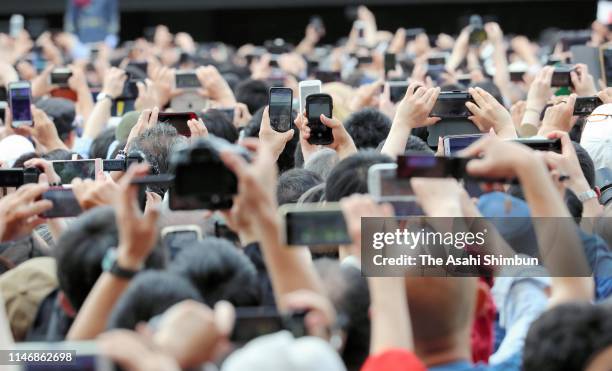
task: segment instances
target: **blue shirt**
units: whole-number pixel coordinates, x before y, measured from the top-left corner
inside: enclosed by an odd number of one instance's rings
[[[505,362],[495,365],[489,365],[480,363],[476,364],[463,360],[427,368],[430,371],[516,371],[521,370],[522,358],[522,352],[521,352],[514,355]]]

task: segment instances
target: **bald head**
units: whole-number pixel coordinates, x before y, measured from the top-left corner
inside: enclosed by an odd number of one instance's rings
[[[446,277],[407,277],[406,284],[408,302],[415,340],[417,348],[429,348],[429,345],[436,347],[437,344],[445,343],[450,339],[455,338],[470,329],[473,321],[477,299],[477,278],[471,277],[460,278]]]

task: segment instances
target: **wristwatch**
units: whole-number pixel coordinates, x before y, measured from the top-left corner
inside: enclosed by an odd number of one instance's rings
[[[596,198],[598,197],[597,193],[594,190],[590,189],[588,190],[577,194],[577,198],[583,203],[591,199]]]
[[[122,267],[118,264],[117,257],[117,253],[116,248],[111,247],[106,252],[102,262],[102,268],[104,272],[107,272],[117,277],[125,279],[131,279],[141,270],[137,270],[127,269]]]
[[[96,102],[99,102],[105,99],[109,99],[112,103],[113,102],[115,98],[114,98],[110,95],[103,92],[101,92],[97,94],[96,98]]]

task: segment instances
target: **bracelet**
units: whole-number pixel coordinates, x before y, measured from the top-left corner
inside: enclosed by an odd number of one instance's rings
[[[530,107],[526,107],[525,109],[525,113],[526,112],[530,111],[535,113],[539,115],[541,115],[541,110],[535,109],[537,108]]]

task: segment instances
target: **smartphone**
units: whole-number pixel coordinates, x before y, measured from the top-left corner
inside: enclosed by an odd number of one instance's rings
[[[561,142],[559,138],[553,139],[540,139],[522,138],[517,139],[513,139],[513,141],[526,145],[534,150],[541,151],[552,151],[557,153],[561,153],[562,148],[561,147]]]
[[[283,221],[284,241],[289,246],[325,246],[347,244],[351,243],[342,211],[338,203],[328,203],[324,204],[312,203],[306,203],[304,204],[285,204],[279,208],[279,213]]]
[[[68,81],[72,74],[71,69],[67,68],[56,68],[50,73],[49,78],[49,83],[52,85],[56,85],[60,87],[60,88],[64,88],[68,87]]]
[[[169,226],[162,229],[161,234],[162,243],[170,253],[171,260],[172,258],[173,260],[177,253],[188,244],[197,241],[202,240],[202,232],[200,227],[196,225],[179,225],[177,226]]]
[[[474,102],[471,96],[468,92],[462,91],[454,91],[450,92],[441,92],[438,97],[430,114],[431,117],[450,118],[466,118],[473,115],[466,107],[465,103],[469,101]]]
[[[472,79],[470,74],[460,74],[462,75],[457,75],[456,79],[459,84],[467,87],[468,86],[472,83]]]
[[[368,193],[377,201],[383,203],[390,203],[393,207],[395,216],[400,216],[423,215],[424,213],[417,203],[409,179],[401,178],[397,178],[397,164],[393,163],[373,164],[368,170]]]
[[[187,124],[187,121],[199,118],[195,112],[160,112],[158,116],[158,122],[170,125],[176,129],[179,135],[187,137],[191,137],[191,132]]]
[[[365,65],[374,63],[373,62],[373,57],[368,55],[369,56],[358,56],[356,57],[357,61],[357,66]]]
[[[599,56],[601,69],[601,75],[603,79],[606,86],[608,87],[612,86],[612,48],[608,47],[602,47],[599,52]]]
[[[175,87],[179,89],[184,89],[201,88],[202,86],[195,72],[196,71],[176,71],[175,76]]]
[[[311,94],[317,94],[321,93],[321,84],[322,84],[320,80],[307,80],[299,82],[299,90],[300,98],[299,109],[300,109],[299,113],[302,114],[306,107],[306,98]]]
[[[97,173],[102,170],[102,159],[88,159],[86,160],[65,160],[51,161],[55,172],[60,176],[62,184],[70,184],[74,178],[89,179],[94,179]]]
[[[437,157],[432,155],[416,154],[408,154],[397,157],[397,176],[401,178],[421,177],[430,178],[449,177],[460,178],[464,177],[466,164],[469,160],[468,158],[450,157]]]
[[[446,61],[447,54],[445,53],[437,53],[427,58],[427,64],[430,66],[434,66],[445,65]]]
[[[443,138],[444,152],[444,156],[450,156],[468,147],[473,143],[482,138],[483,134],[467,134],[465,135],[453,135],[447,136]]]
[[[314,76],[318,81],[319,79],[322,83],[326,83],[335,82],[341,81],[341,74],[339,71],[317,70],[314,72]]]
[[[332,116],[333,104],[332,97],[327,94],[311,94],[306,99],[306,115],[308,120],[308,124],[311,130],[308,142],[314,145],[327,145],[333,143],[334,138],[333,137],[332,129],[328,127],[321,122],[320,116],[324,115],[330,119]]]
[[[389,85],[390,100],[395,103],[401,101],[405,97],[409,83],[406,81],[390,81],[386,83]]]
[[[292,106],[293,96],[292,89],[283,87],[272,87],[269,91],[269,115],[271,127],[278,132],[285,132],[291,129],[292,119]]]
[[[11,187],[17,188],[25,184],[32,183],[37,183],[41,171],[36,168],[8,168],[4,169],[0,169],[0,188]]]
[[[24,81],[9,83],[8,87],[9,103],[11,108],[12,120],[12,126],[16,128],[24,126],[33,126],[31,110],[31,87],[30,82]]]
[[[590,97],[577,97],[575,103],[573,115],[576,116],[587,116],[591,114],[598,106],[603,104],[600,98],[596,96]]]
[[[472,15],[469,22],[470,24],[469,45],[474,46],[478,46],[487,40],[487,35],[484,29],[483,21],[481,15]]]
[[[126,72],[126,79],[123,90],[121,95],[116,99],[121,100],[129,101],[134,100],[138,97],[138,91],[137,82],[142,80],[132,79],[132,75],[128,72]]]
[[[148,71],[147,73],[148,67],[148,62],[138,62],[132,61],[128,63],[128,67],[137,69],[141,71],[144,75],[148,75]]]
[[[570,73],[574,70],[574,66],[556,66],[552,76],[551,85],[553,87],[569,87],[573,86]]]
[[[391,71],[395,69],[397,63],[396,54],[394,53],[385,53],[384,58],[384,63],[385,77],[388,76],[389,71]]]
[[[300,311],[289,314],[281,314],[273,307],[259,306],[261,307],[242,307],[236,308],[236,315],[234,328],[230,338],[231,342],[239,344],[243,344],[261,336],[278,332],[284,330],[288,330],[292,333],[294,337],[306,336],[306,329],[304,323],[306,312]]]
[[[515,82],[523,82],[524,80],[524,76],[526,72],[527,71],[511,71],[510,74],[510,81]]]
[[[71,188],[56,187],[52,187],[42,194],[42,199],[51,201],[53,205],[52,209],[48,210],[42,214],[43,217],[48,218],[52,218],[75,217],[82,213],[82,209]]]

